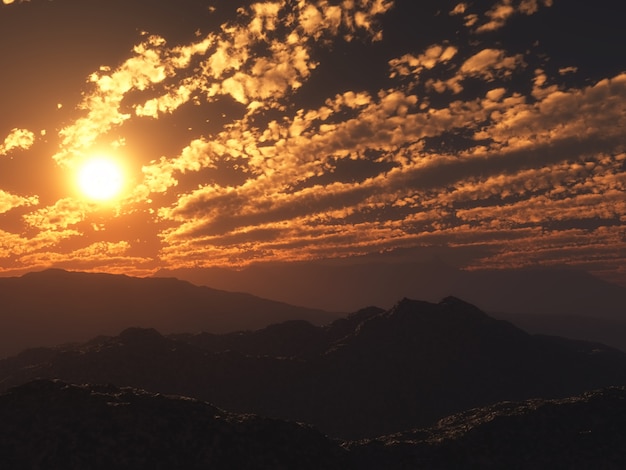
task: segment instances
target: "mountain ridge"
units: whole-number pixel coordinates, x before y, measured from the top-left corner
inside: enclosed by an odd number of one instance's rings
[[[328,263],[252,266],[236,272],[222,268],[163,270],[160,275],[173,275],[200,285],[210,285],[226,289],[234,287],[265,297],[329,310],[354,311],[365,305],[377,305],[386,309],[391,308],[396,300],[403,297],[417,298],[433,302],[451,294],[478,306],[493,316],[510,321],[534,333],[550,334],[584,340],[602,342],[626,351],[626,287],[608,282],[584,271],[574,269],[541,268],[513,270],[490,270],[464,271],[437,259],[424,262],[402,262],[399,258],[386,263],[384,257],[374,258],[370,257],[353,264]],[[318,296],[318,289],[324,290],[325,296]],[[310,285],[318,286],[316,291]]]
[[[16,278],[0,278],[0,296],[2,303],[0,310],[0,357],[16,353],[25,348],[76,341],[84,341],[99,334],[113,334],[132,326],[153,327],[165,333],[204,331],[221,332],[261,328],[270,324],[292,319],[304,319],[316,324],[323,324],[337,318],[338,314],[289,305],[285,303],[256,297],[250,294],[224,291],[204,286],[196,286],[186,281],[173,278],[141,278],[103,273],[86,273],[52,269],[39,272],[32,272]]]

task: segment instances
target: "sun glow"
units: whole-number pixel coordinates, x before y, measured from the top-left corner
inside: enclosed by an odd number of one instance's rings
[[[99,156],[88,159],[84,162],[79,169],[77,175],[78,186],[81,192],[88,198],[99,201],[107,201],[112,199],[119,195],[124,185],[124,173],[120,164],[110,157],[104,156]]]

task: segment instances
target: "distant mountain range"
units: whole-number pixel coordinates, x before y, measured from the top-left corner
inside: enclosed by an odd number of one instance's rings
[[[330,436],[347,439],[368,438],[433,424],[442,417],[471,408],[508,400],[566,397],[597,388],[626,384],[626,353],[597,344],[528,334],[507,322],[493,319],[472,305],[453,297],[435,303],[404,299],[388,310],[368,308],[324,326],[316,326],[304,321],[290,321],[253,331],[217,335],[206,333],[163,336],[153,329],[130,328],[115,337],[101,336],[83,344],[33,349],[0,361],[0,386],[4,389],[37,378],[56,378],[75,383],[110,383],[120,386],[131,386],[162,393],[190,396],[237,413],[255,413],[265,416],[309,423]]]
[[[626,456],[626,388],[612,388],[562,400],[537,400],[515,403],[503,403],[469,411],[444,419],[431,428],[416,429],[368,440],[344,442],[330,439],[310,427],[296,423],[226,412],[201,401],[112,386],[74,385],[58,381],[38,380],[13,389],[0,396],[0,452],[4,469],[61,468],[69,470],[102,469],[183,469],[244,470],[280,469],[351,470],[435,470],[467,468],[494,469],[553,469],[624,468]]]
[[[0,278],[0,357],[17,353],[25,348],[86,340],[100,334],[115,334],[128,327],[153,327],[164,333],[209,331],[215,333],[261,328],[273,323],[296,319],[306,320],[314,324],[324,324],[340,316],[323,311],[299,307],[259,298],[248,294],[227,292],[206,287],[200,287],[172,278],[137,278],[119,275],[74,272],[52,269],[47,271],[29,273],[16,278]]]
[[[573,269],[542,269],[462,271],[435,259],[429,262],[389,262],[365,261],[351,265],[312,263],[254,266],[238,271],[216,268],[163,271],[159,275],[175,276],[198,285],[208,285],[227,290],[242,290],[257,295],[299,305],[336,311],[352,312],[370,304],[388,308],[401,297],[416,298],[434,302],[451,295],[464,299],[496,317],[510,321],[532,333],[556,335],[577,339],[602,342],[626,351],[626,288],[604,281],[585,272]]]
[[[238,271],[220,268],[165,270],[158,274],[187,280],[197,285],[207,285],[215,288],[242,291],[292,304],[334,311],[352,312],[367,305],[389,308],[399,299],[405,297],[421,299],[434,302],[446,296],[456,296],[481,307],[484,311],[514,314],[568,315],[626,321],[626,287],[604,281],[584,271],[573,269],[543,268],[508,270],[489,270],[467,271],[458,269],[436,259],[426,262],[403,262],[398,259],[389,260],[364,258],[361,263],[343,264],[338,262],[299,263],[254,265]]]

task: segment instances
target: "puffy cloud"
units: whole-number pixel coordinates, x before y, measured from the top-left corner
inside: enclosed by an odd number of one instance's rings
[[[317,65],[311,60],[307,41],[323,34],[337,35],[339,18],[351,35],[361,28],[376,38],[375,18],[389,9],[393,3],[380,0],[365,0],[357,5],[353,2],[344,2],[341,7],[329,5],[325,0],[314,4],[300,2],[296,7],[300,20],[284,37],[274,30],[285,3],[257,3],[244,12],[249,22],[241,25],[224,25],[221,33],[211,33],[188,45],[168,48],[165,39],[152,34],[134,48],[134,55],[114,70],[104,66],[90,76],[91,89],[85,94],[79,109],[86,111],[86,115],[60,130],[61,148],[53,157],[58,163],[71,165],[75,156],[83,154],[94,146],[98,139],[129,121],[133,116],[128,110],[128,95],[164,88],[162,95],[131,104],[136,116],[157,118],[160,114],[169,114],[187,102],[201,98],[214,102],[219,96],[229,95],[238,102],[249,105],[252,111],[259,112],[259,105],[270,109],[288,92],[299,88]],[[266,47],[268,54],[255,54],[252,49],[262,44]],[[193,66],[202,73],[189,76],[186,70]],[[196,56],[202,59],[200,63],[194,62]]]
[[[506,56],[506,51],[495,49],[484,49],[465,61],[461,66],[460,71],[464,74],[481,76],[488,79],[493,78],[495,73],[502,72],[506,76],[512,70],[513,70],[523,63],[523,56],[520,54],[513,56]]]
[[[6,191],[0,190],[0,214],[5,213],[15,208],[25,206],[33,206],[38,204],[39,200],[37,196],[23,197],[8,193]]]
[[[625,143],[618,132],[623,114],[622,80],[619,76],[579,90],[571,90],[530,103],[500,86],[487,92],[483,100],[451,103],[446,109],[420,108],[416,96],[396,91],[381,92],[378,96],[349,92],[335,97],[318,110],[300,110],[292,120],[270,122],[259,140],[254,133],[231,130],[221,133],[215,141],[201,143],[204,154],[213,153],[217,167],[221,158],[239,158],[252,176],[239,186],[206,185],[182,196],[174,206],[160,210],[161,217],[176,224],[162,233],[164,258],[172,262],[201,264],[202,256],[216,264],[244,264],[260,258],[289,260],[370,252],[392,246],[409,246],[416,243],[453,243],[460,247],[480,243],[496,248],[509,239],[529,240],[542,234],[555,222],[594,218],[618,220],[624,208],[620,200],[623,191],[622,156],[609,154],[588,158],[589,149],[598,147],[600,136],[589,125],[584,133],[577,126],[581,115],[566,111],[571,108],[590,106],[584,118],[591,125],[590,116],[607,123],[601,134],[614,136],[603,143],[609,153]],[[491,147],[476,145],[455,156],[438,153],[423,143],[424,139],[444,135],[457,129],[476,129],[476,139],[493,138]],[[381,166],[379,173],[361,180],[315,184],[315,179],[338,169],[341,161],[367,161],[372,151],[380,152],[375,161],[393,166]],[[464,73],[487,77],[496,71],[517,64],[500,51],[466,60]],[[347,111],[356,112],[355,117],[336,122],[334,116]],[[464,205],[481,201],[494,203],[464,209]]]
[[[186,68],[189,64],[193,55],[204,53],[212,43],[211,38],[206,38],[194,44],[184,47],[165,48],[166,43],[164,39],[153,34],[134,48],[134,56],[127,60],[119,67],[112,71],[107,67],[101,67],[100,71],[92,74],[89,79],[93,89],[85,95],[78,108],[86,111],[87,115],[78,119],[72,124],[60,130],[61,148],[53,157],[58,163],[71,166],[76,155],[81,155],[94,146],[98,138],[129,120],[132,114],[122,111],[122,103],[127,94],[133,91],[143,91],[175,74],[177,69]],[[167,94],[168,98],[151,100],[138,107],[136,113],[140,115],[154,115],[159,111],[170,112],[182,103],[181,96],[190,97],[183,86],[175,92]]]
[[[0,156],[5,155],[15,149],[27,150],[35,143],[35,134],[28,130],[15,128],[8,134],[0,148]]]
[[[467,3],[462,2],[455,5],[455,7],[448,13],[451,15],[459,15],[464,14],[468,7]]]
[[[402,76],[413,75],[418,75],[423,69],[431,69],[440,64],[448,62],[457,54],[458,50],[456,47],[452,46],[433,45],[426,50],[423,54],[417,55],[408,54],[398,59],[394,59],[389,62],[392,70],[391,79],[398,75]]]
[[[521,0],[518,5],[514,5],[512,0],[502,0],[495,4],[494,7],[487,11],[485,15],[489,20],[478,27],[473,32],[482,33],[497,30],[505,26],[506,22],[514,15],[520,13],[526,15],[531,15],[537,12],[541,4],[547,7],[552,6],[554,0]],[[468,26],[473,26],[475,22],[470,25]]]
[[[488,48],[482,50],[468,58],[462,63],[456,74],[447,80],[437,79],[430,79],[426,81],[427,88],[442,93],[448,90],[452,91],[455,95],[463,91],[463,81],[470,77],[478,77],[491,82],[497,78],[510,78],[514,71],[525,66],[523,55],[519,54],[512,56],[507,56],[505,50]]]
[[[50,206],[41,208],[34,211],[23,216],[24,221],[30,226],[41,231],[53,231],[64,230],[81,222],[85,219],[85,216],[89,209],[89,205],[85,202],[70,198],[59,199],[55,204]]]

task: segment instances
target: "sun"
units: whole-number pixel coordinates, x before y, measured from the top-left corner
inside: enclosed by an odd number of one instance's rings
[[[103,202],[111,200],[120,194],[124,184],[124,173],[120,164],[113,158],[106,156],[96,156],[90,158],[83,163],[78,170],[77,177],[78,186],[83,195],[90,199]]]

